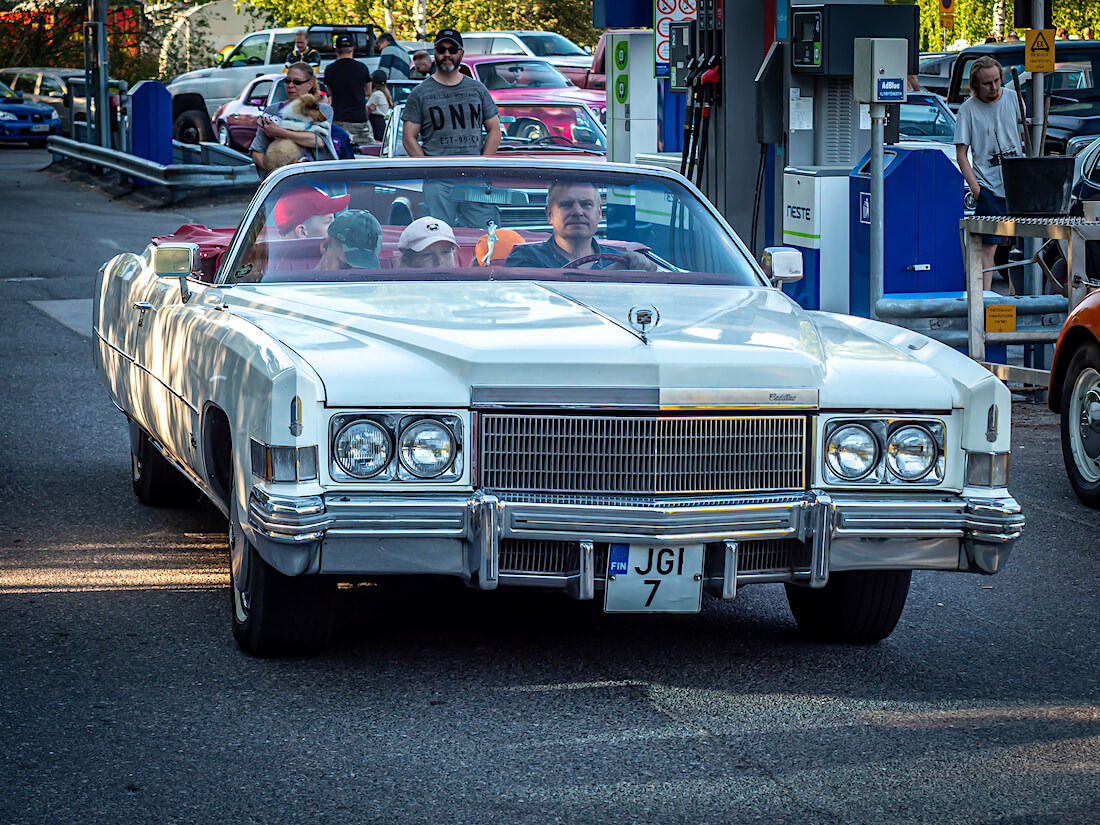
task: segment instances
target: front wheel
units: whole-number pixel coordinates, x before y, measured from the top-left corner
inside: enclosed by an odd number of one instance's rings
[[[173,138],[185,144],[198,144],[202,141],[209,141],[213,139],[208,119],[203,112],[196,110],[190,110],[180,113],[176,118],[173,125]]]
[[[1100,349],[1093,343],[1079,348],[1072,357],[1062,389],[1060,426],[1063,457],[1070,484],[1081,501],[1092,508],[1100,508]]]
[[[823,641],[861,644],[877,642],[889,636],[896,626],[905,604],[911,580],[911,570],[858,570],[832,573],[825,587],[818,589],[786,584],[786,595],[791,611],[801,630],[810,637]]]
[[[141,503],[152,507],[175,506],[192,503],[197,498],[197,491],[194,485],[154,447],[149,436],[143,431],[139,431],[136,452],[131,451],[132,469],[132,484],[134,492]]]
[[[318,575],[286,576],[264,561],[254,546],[241,531],[233,506],[229,527],[231,557],[235,551],[242,555],[243,565],[234,564],[231,558],[231,585],[230,590],[233,634],[240,650],[254,656],[265,657],[310,655],[321,651],[329,644],[333,626],[336,590],[334,581]]]

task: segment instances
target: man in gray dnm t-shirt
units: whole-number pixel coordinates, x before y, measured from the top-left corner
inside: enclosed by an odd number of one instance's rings
[[[463,52],[461,34],[454,29],[442,29],[435,38],[436,71],[413,89],[406,102],[402,115],[402,146],[411,157],[450,155],[494,155],[501,139],[498,108],[483,84],[458,72]],[[500,224],[499,212],[493,205],[457,200],[451,197],[451,185],[443,182],[426,180],[424,190],[425,203],[430,215],[441,219],[452,225],[484,228],[490,219]]]

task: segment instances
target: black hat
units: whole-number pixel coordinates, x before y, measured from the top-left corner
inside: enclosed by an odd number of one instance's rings
[[[348,48],[354,46],[354,41],[350,34],[346,33],[341,33],[336,35],[334,43],[335,48]]]
[[[437,34],[433,43],[438,44],[444,40],[450,40],[461,49],[463,48],[463,42],[461,33],[454,29],[441,29]]]
[[[327,228],[327,236],[341,243],[346,259],[351,266],[358,268],[379,268],[379,253],[382,241],[382,230],[378,221],[370,212],[363,210],[346,210],[337,216]]]

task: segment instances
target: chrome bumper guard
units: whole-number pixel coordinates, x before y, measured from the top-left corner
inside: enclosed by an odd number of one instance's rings
[[[1021,509],[1013,497],[969,498],[948,495],[869,500],[852,494],[814,491],[805,494],[662,501],[646,498],[609,500],[558,496],[501,497],[479,491],[467,496],[392,497],[354,493],[295,498],[268,494],[256,487],[250,497],[249,525],[270,541],[295,544],[330,539],[348,540],[370,546],[399,539],[411,541],[460,540],[465,550],[466,579],[482,589],[494,589],[502,579],[499,569],[500,544],[503,539],[530,539],[580,542],[580,572],[567,577],[566,588],[579,598],[590,598],[594,590],[594,543],[724,543],[726,565],[736,567],[738,541],[754,539],[794,539],[811,544],[810,569],[795,571],[791,579],[815,587],[825,586],[830,570],[830,548],[833,541],[851,539],[920,540],[958,538],[962,543],[967,561],[959,568],[988,573],[997,572],[1025,524]],[[738,584],[727,574],[721,590],[731,598]],[[508,574],[504,583],[537,583],[519,580],[545,577]]]

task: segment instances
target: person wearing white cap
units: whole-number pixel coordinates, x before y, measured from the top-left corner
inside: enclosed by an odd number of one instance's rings
[[[399,238],[400,266],[404,268],[452,268],[457,266],[456,257],[457,243],[451,226],[438,218],[427,216],[417,219],[408,225]]]

